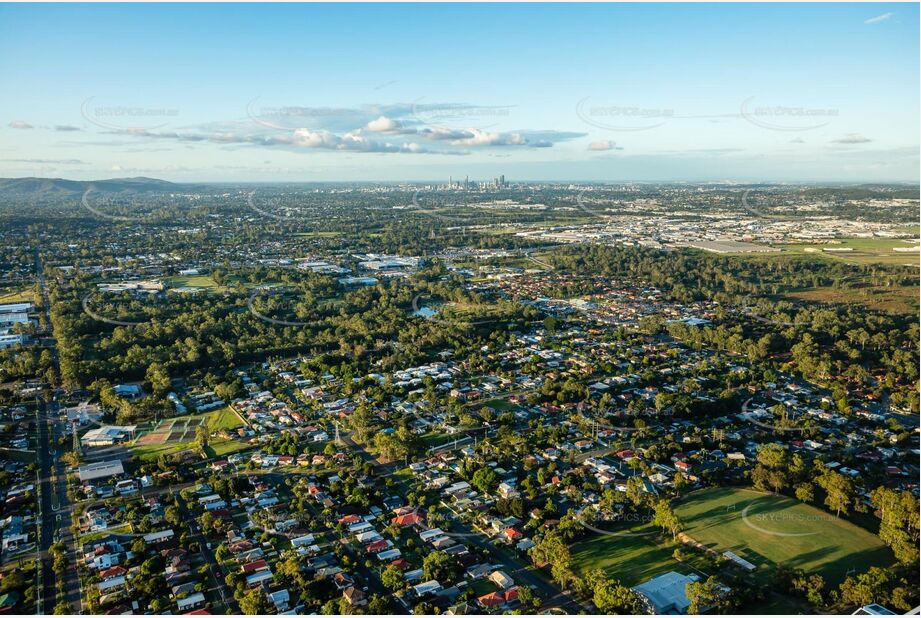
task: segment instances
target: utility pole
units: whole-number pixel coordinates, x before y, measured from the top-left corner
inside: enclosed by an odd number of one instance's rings
[[[78,434],[77,429],[78,423],[76,419],[72,423],[72,427],[73,451],[75,455],[78,459],[82,456],[81,447],[81,443]]]

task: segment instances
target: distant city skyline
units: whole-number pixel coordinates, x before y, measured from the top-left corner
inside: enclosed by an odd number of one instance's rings
[[[0,175],[92,179],[145,175],[178,182],[285,182],[490,180],[502,176],[508,181],[785,182],[917,182],[919,165],[919,9],[917,4],[843,4],[315,5],[0,5]]]

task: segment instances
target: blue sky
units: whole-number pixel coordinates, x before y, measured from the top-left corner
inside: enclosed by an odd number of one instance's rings
[[[205,5],[120,5],[0,4],[0,175],[93,178],[142,175],[181,181],[262,181],[421,180],[471,177],[539,180],[919,181],[919,9],[917,4],[673,4]]]

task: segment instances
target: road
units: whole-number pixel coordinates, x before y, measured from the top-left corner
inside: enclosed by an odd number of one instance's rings
[[[61,422],[59,404],[55,401],[45,404],[39,402],[36,408],[37,438],[37,453],[40,489],[39,505],[41,526],[39,537],[39,549],[42,560],[41,584],[37,602],[38,613],[52,613],[57,602],[56,577],[52,568],[52,561],[48,550],[57,539],[63,542],[68,566],[65,570],[63,585],[64,601],[69,605],[71,613],[82,608],[82,598],[76,558],[75,543],[70,525],[73,508],[67,494],[66,466],[59,458],[57,440],[66,434],[66,429]],[[60,376],[60,364],[50,316],[50,300],[40,255],[37,248],[35,254],[35,270],[50,331],[48,337],[56,372]],[[58,385],[53,383],[52,390],[57,390]]]
[[[227,587],[223,577],[218,575],[217,568],[218,562],[204,535],[201,530],[199,523],[190,511],[185,499],[180,494],[178,501],[183,519],[187,522],[195,540],[199,545],[201,557],[208,566],[208,570],[213,586],[219,593],[223,607],[230,609],[232,614],[241,614],[240,608],[232,593]]]
[[[38,551],[41,564],[40,583],[37,598],[37,614],[52,613],[56,600],[55,576],[48,551],[53,542],[53,532],[56,528],[56,519],[52,504],[51,457],[46,446],[49,442],[48,423],[44,404],[36,402],[37,443],[39,508]]]

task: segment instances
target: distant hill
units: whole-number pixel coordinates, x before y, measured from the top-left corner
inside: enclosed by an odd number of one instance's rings
[[[90,187],[102,193],[126,194],[163,193],[192,190],[200,187],[196,185],[179,184],[157,179],[144,177],[120,178],[89,181],[77,181],[58,178],[45,178],[28,177],[24,178],[14,178],[0,179],[0,196],[30,197],[44,199],[79,197]]]

